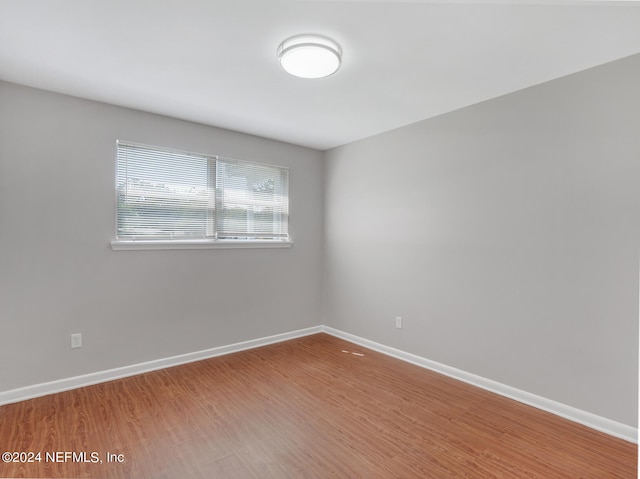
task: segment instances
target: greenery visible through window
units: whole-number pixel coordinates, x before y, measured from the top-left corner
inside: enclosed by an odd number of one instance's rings
[[[196,240],[240,239],[251,240],[288,240],[288,169],[269,165],[118,141],[116,186],[117,202],[117,239],[132,240]]]

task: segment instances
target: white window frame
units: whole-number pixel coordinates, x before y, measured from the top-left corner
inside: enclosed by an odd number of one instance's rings
[[[163,152],[174,152],[182,154],[199,156],[211,160],[214,165],[217,160],[239,162],[249,165],[264,166],[273,166],[282,170],[288,170],[288,168],[251,161],[240,160],[214,155],[190,152],[168,148],[126,141],[116,140],[116,161],[115,216],[115,227],[116,237],[110,243],[112,249],[116,251],[131,250],[172,250],[195,249],[221,249],[256,248],[290,248],[293,243],[290,236],[273,239],[219,239],[214,236],[200,239],[178,239],[118,238],[118,194],[117,190],[118,162],[117,156],[118,145],[140,147]],[[216,191],[216,207],[219,207],[218,195]],[[212,224],[216,224],[217,218],[213,215]],[[214,215],[218,213],[216,208]]]

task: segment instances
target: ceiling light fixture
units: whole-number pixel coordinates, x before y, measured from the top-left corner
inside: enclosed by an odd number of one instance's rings
[[[307,34],[292,36],[281,43],[278,49],[278,60],[281,66],[284,70],[292,75],[304,78],[313,79],[326,77],[336,72],[339,68],[341,64],[341,57],[342,53],[339,45],[331,39],[319,35]]]

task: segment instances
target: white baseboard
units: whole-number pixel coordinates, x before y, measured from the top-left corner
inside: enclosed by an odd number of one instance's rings
[[[185,354],[127,366],[39,384],[0,392],[0,405],[8,404],[56,393],[126,377],[201,360],[263,346],[322,332],[322,326],[318,326],[256,339]]]
[[[638,429],[628,425],[587,412],[498,382],[409,353],[344,332],[324,325],[321,330],[326,333],[387,355],[434,371],[450,377],[545,411],[605,433],[633,443],[638,443]]]
[[[0,392],[0,405],[8,404],[139,374],[263,346],[322,332],[326,333],[387,355],[434,371],[503,396],[537,408],[633,443],[638,443],[638,429],[528,392],[409,353],[326,326],[316,326],[304,329],[213,348],[205,350],[98,372]]]

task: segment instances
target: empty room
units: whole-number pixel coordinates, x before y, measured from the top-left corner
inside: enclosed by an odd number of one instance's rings
[[[637,478],[640,251],[640,1],[370,0],[0,0],[0,478]]]

